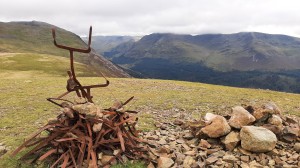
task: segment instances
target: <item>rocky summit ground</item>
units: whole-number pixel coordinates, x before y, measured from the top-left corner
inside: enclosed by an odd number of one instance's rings
[[[297,129],[297,139],[283,139],[284,133],[277,135],[276,141],[273,148],[268,144],[261,145],[262,147],[271,148],[263,152],[259,152],[259,147],[253,150],[253,152],[244,149],[245,147],[241,144],[240,140],[244,135],[238,133],[237,129],[232,128],[232,132],[226,135],[216,138],[212,138],[203,136],[195,135],[190,127],[196,120],[200,120],[200,118],[195,118],[184,111],[177,110],[176,112],[172,111],[158,112],[160,111],[155,112],[155,125],[157,129],[153,131],[141,133],[142,137],[149,142],[150,157],[153,161],[147,167],[159,167],[163,168],[172,167],[181,167],[185,168],[194,167],[210,167],[214,168],[225,167],[232,167],[236,168],[240,167],[245,168],[259,167],[263,168],[272,167],[300,167],[300,158],[299,127]],[[290,116],[285,118],[285,121],[289,119],[298,122],[295,124],[299,126],[299,117]],[[234,134],[232,137],[233,132],[237,132],[240,136],[238,141],[234,142]],[[253,127],[258,127],[270,131],[261,126],[250,126]],[[287,123],[283,122],[283,127],[287,127]],[[202,129],[212,124],[212,123],[202,127]],[[258,121],[254,123],[257,125]],[[259,142],[262,144],[266,142]],[[230,118],[234,118],[231,115]],[[267,135],[261,135],[264,137]]]

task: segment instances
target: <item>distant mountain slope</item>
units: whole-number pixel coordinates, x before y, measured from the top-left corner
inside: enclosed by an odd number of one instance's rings
[[[300,92],[299,84],[300,68],[300,39],[293,37],[282,35],[275,35],[251,32],[246,33],[226,34],[212,34],[192,36],[193,35],[161,34],[157,33],[145,36],[140,40],[134,43],[124,43],[114,48],[109,52],[104,55],[116,63],[135,72],[133,75],[138,73],[143,77],[195,81],[235,86],[267,88],[277,90],[285,91]]]
[[[94,48],[96,52],[103,55],[105,52],[109,51],[113,48],[119,45],[127,42],[132,43],[139,40],[142,37],[136,36],[93,36],[92,41],[92,47]],[[82,39],[86,42],[88,41],[88,37],[82,37]]]
[[[87,46],[84,42],[80,37],[73,33],[49,24],[42,22],[33,21],[31,22],[7,22],[9,23],[0,22],[0,53],[26,53],[45,54],[59,56],[68,57],[69,55],[68,51],[56,48],[53,44],[53,40],[51,32],[51,28],[55,28],[57,33],[57,39],[58,43],[74,47],[84,48]],[[89,54],[81,54],[75,53],[75,59],[76,61],[87,65],[91,70],[102,71],[105,75],[109,76],[118,77],[128,77],[128,74],[121,69],[105,59],[105,58],[99,55],[98,55],[93,51]]]

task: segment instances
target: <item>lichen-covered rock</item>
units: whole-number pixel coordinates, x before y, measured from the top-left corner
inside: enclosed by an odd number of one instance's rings
[[[267,129],[262,127],[250,126],[243,126],[240,132],[241,145],[242,147],[243,148],[249,151],[256,152],[268,152],[274,149],[276,145],[277,141],[276,135],[274,133]]]
[[[246,110],[241,106],[235,106],[237,107],[233,107],[232,110],[231,118],[229,120],[229,125],[232,127],[239,129],[243,126],[245,126],[255,121],[254,115],[253,117],[247,110]]]
[[[211,120],[211,124],[208,125],[204,127],[199,131],[203,132],[206,135],[212,138],[217,138],[225,135],[229,133],[231,129],[231,128],[227,122],[225,118],[219,115],[215,115]]]

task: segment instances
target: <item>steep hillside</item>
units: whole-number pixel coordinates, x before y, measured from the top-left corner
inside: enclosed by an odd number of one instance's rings
[[[134,36],[93,36],[92,39],[92,48],[94,48],[97,53],[102,54],[102,55],[119,45],[127,42],[132,43],[139,40],[142,37]],[[88,41],[88,37],[82,37],[82,39],[86,42]]]
[[[51,28],[55,28],[57,33],[57,39],[58,43],[70,46],[82,48],[86,47],[86,44],[80,38],[80,37],[71,32],[64,30],[53,25],[48,24],[43,22],[31,21],[33,22],[10,22],[6,23],[0,22],[0,53],[22,53],[45,54],[59,56],[68,57],[69,55],[68,51],[63,50],[56,48],[53,44],[53,40],[51,32]],[[108,76],[121,77],[126,77],[129,75],[106,59],[92,51],[90,54],[75,54],[75,59],[76,61],[84,64],[92,69],[96,69],[98,71],[103,71],[104,74]]]
[[[133,75],[138,74],[145,77],[155,78],[196,81],[235,86],[252,87],[294,92],[300,92],[299,84],[300,60],[300,39],[293,37],[282,35],[275,35],[251,32],[253,33],[221,34],[214,34],[191,36],[193,35],[159,34],[151,34],[132,44],[130,43],[120,45],[108,52],[106,56],[116,63],[135,72]]]

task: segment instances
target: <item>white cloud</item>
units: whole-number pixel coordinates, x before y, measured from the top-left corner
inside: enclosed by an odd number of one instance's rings
[[[0,21],[38,20],[53,24],[81,35],[88,33],[88,26],[93,25],[93,34],[116,35],[140,35],[149,34],[155,32],[166,32],[186,34],[221,33],[232,33],[244,31],[252,31],[291,35],[300,37],[300,13],[299,11],[300,1],[296,0],[53,0],[49,1],[35,0],[1,0],[0,5]]]

